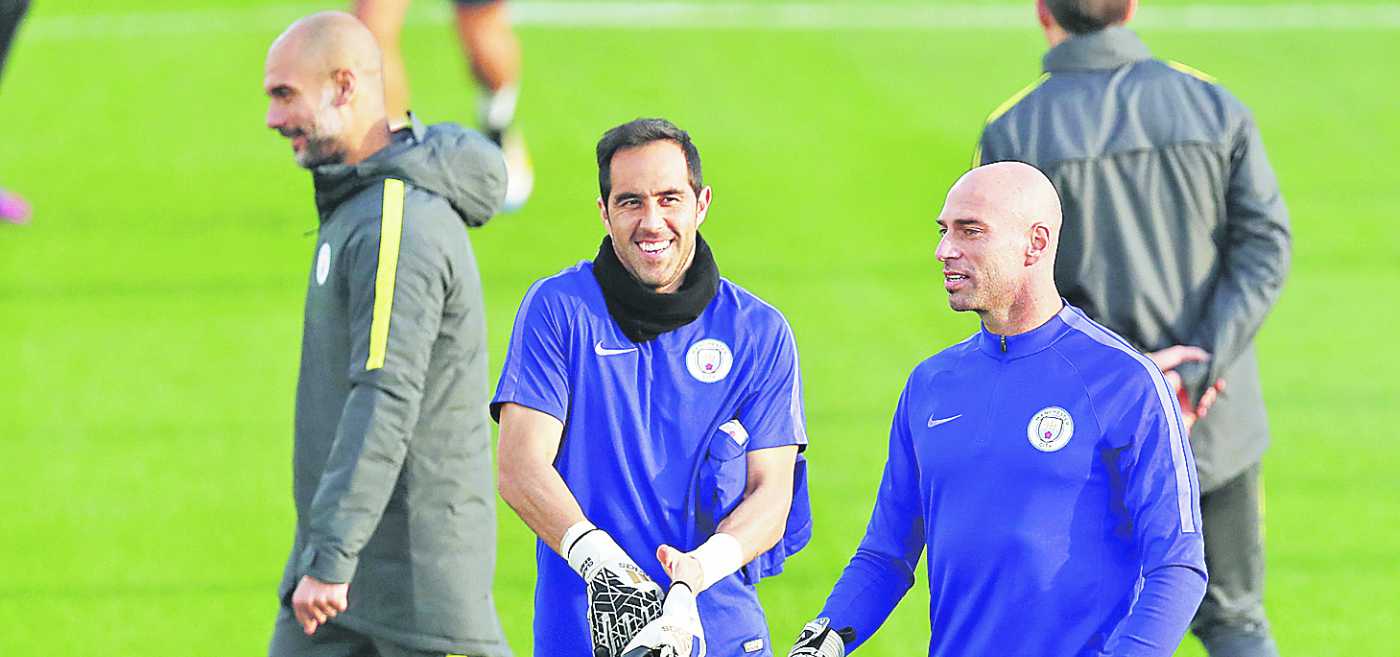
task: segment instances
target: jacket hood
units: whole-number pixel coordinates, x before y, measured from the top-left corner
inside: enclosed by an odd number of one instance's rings
[[[325,222],[339,206],[364,188],[388,178],[397,178],[438,195],[447,201],[467,226],[481,226],[502,208],[506,187],[506,170],[501,150],[481,133],[450,123],[437,124],[426,128],[414,117],[412,128],[394,132],[390,144],[363,161],[354,165],[336,164],[316,168],[313,173],[316,202],[321,222]]]

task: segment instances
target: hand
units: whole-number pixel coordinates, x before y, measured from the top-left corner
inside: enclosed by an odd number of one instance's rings
[[[1182,414],[1183,423],[1188,431],[1192,428],[1195,422],[1204,417],[1223,391],[1226,385],[1224,379],[1219,379],[1202,394],[1200,399],[1193,405],[1179,373],[1174,370],[1184,363],[1209,361],[1211,355],[1198,347],[1186,345],[1175,345],[1164,349],[1146,354],[1163,373],[1168,383],[1173,386]]]
[[[675,582],[671,587],[663,604],[661,616],[648,624],[627,644],[622,657],[691,657],[694,648],[698,648],[698,657],[704,657],[706,652],[703,628],[699,616],[694,594],[689,586],[681,582]]]
[[[1224,379],[1218,379],[1213,385],[1204,392],[1196,405],[1190,418],[1183,417],[1186,428],[1189,431],[1197,420],[1205,417],[1210,409],[1226,389],[1226,383]],[[1179,399],[1186,394],[1178,381],[1177,386]]]
[[[292,596],[292,606],[295,616],[307,635],[312,635],[320,626],[348,608],[348,583],[326,583],[308,575],[301,578]]]
[[[604,530],[594,528],[582,536],[570,549],[567,558],[571,566],[586,581],[588,606],[587,613],[594,655],[598,657],[616,657],[622,654],[624,648],[647,624],[662,615],[662,593],[660,588],[616,543]]]
[[[846,653],[846,642],[854,638],[854,631],[850,628],[844,628],[838,631],[829,628],[829,618],[819,618],[808,623],[803,629],[789,653],[789,657],[844,657]]]
[[[669,545],[661,545],[657,551],[657,559],[668,576],[675,582],[683,583],[690,587],[690,591],[699,591],[704,580],[703,568],[699,560],[689,553],[683,552]]]

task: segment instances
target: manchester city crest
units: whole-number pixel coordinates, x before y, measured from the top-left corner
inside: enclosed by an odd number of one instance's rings
[[[732,365],[733,357],[729,347],[724,342],[717,339],[708,338],[695,342],[688,350],[686,356],[686,365],[689,372],[695,379],[704,383],[713,383],[724,379],[729,372]]]
[[[330,268],[330,264],[331,252],[329,243],[322,243],[319,250],[315,270],[315,274],[317,285],[323,285],[327,279]]]
[[[1059,406],[1051,406],[1041,410],[1032,417],[1027,428],[1027,433],[1030,444],[1038,450],[1044,452],[1053,452],[1062,449],[1071,439],[1074,429],[1073,419],[1069,412]]]

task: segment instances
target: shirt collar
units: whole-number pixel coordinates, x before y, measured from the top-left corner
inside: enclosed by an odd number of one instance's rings
[[[1123,26],[1112,26],[1096,32],[1074,36],[1049,50],[1043,57],[1043,69],[1049,73],[1083,70],[1097,70],[1118,68],[1123,65],[1151,58],[1151,52],[1137,34]]]
[[[408,123],[391,132],[391,140],[395,142],[411,140],[416,143],[421,143],[425,137],[426,129],[424,125],[418,117],[410,111],[406,113],[409,119]]]
[[[1073,312],[1070,305],[1062,300],[1063,306],[1061,310],[1040,326],[1027,332],[1015,335],[1004,336],[989,332],[984,324],[980,329],[977,338],[977,345],[981,351],[999,360],[1008,361],[1037,353],[1049,347],[1068,330],[1069,326],[1065,320],[1066,315]]]

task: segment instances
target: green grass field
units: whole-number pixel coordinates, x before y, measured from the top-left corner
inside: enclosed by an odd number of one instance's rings
[[[0,97],[0,184],[26,193],[37,209],[34,224],[0,231],[0,655],[253,655],[263,653],[276,606],[274,589],[291,539],[291,427],[301,311],[315,219],[309,175],[295,167],[285,141],[263,127],[262,60],[268,42],[301,9],[258,0],[39,1],[15,46]],[[890,411],[907,372],[917,361],[973,331],[976,318],[949,312],[935,274],[933,221],[947,187],[965,169],[984,114],[1037,75],[1043,46],[1027,1],[1025,29],[645,29],[523,26],[528,73],[520,111],[538,168],[536,194],[527,209],[472,233],[485,281],[493,363],[498,368],[517,303],[530,282],[592,254],[600,237],[592,147],[601,130],[639,115],[668,116],[695,135],[716,200],[705,229],[724,274],[776,304],[791,320],[803,355],[817,526],[814,544],[760,588],[779,647],[814,613],[864,529],[883,459]],[[1400,623],[1394,592],[1400,585],[1399,446],[1386,432],[1400,425],[1395,291],[1400,281],[1400,235],[1394,228],[1400,100],[1380,62],[1400,60],[1400,31],[1384,28],[1344,30],[1144,31],[1157,53],[1213,72],[1254,109],[1292,210],[1296,258],[1287,291],[1258,339],[1275,442],[1267,457],[1269,608],[1283,653],[1321,657],[1393,654],[1386,631]],[[454,37],[445,22],[424,19],[404,34],[416,107],[427,121],[472,121],[475,103]],[[501,505],[497,603],[516,654],[529,655],[534,549],[529,531]],[[922,580],[862,655],[921,655],[928,634],[926,584]],[[1189,639],[1180,654],[1202,654]]]

